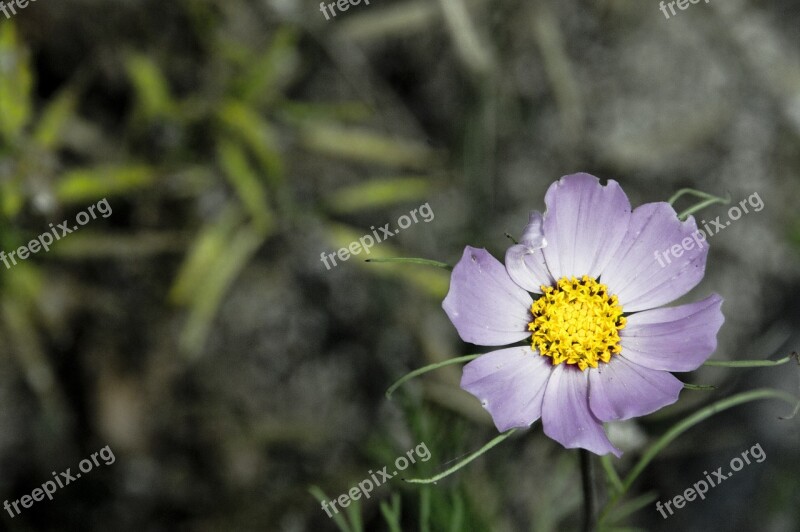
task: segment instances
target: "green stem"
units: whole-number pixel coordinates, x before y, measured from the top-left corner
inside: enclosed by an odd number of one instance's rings
[[[585,449],[579,449],[583,495],[583,532],[595,532],[596,528],[596,517],[593,468],[592,465],[592,454]]]
[[[678,215],[679,220],[683,221],[690,215],[707,207],[716,203],[727,203],[730,201],[728,199],[718,198],[714,198],[705,200],[685,210]]]
[[[442,362],[436,363],[419,368],[405,375],[396,381],[389,387],[385,393],[387,399],[390,399],[393,392],[410,379],[445,366],[457,364],[470,361],[481,355],[479,354],[473,354],[446,360]]]
[[[790,394],[779,390],[769,389],[758,389],[732,396],[714,403],[698,411],[675,425],[670,429],[658,440],[650,446],[622,483],[622,490],[615,494],[606,506],[600,517],[601,523],[607,514],[616,504],[655,456],[679,436],[700,422],[720,412],[741,404],[762,399],[778,399],[786,402],[794,406],[799,400]]]
[[[415,478],[413,479],[404,479],[407,483],[424,484],[428,484],[435,483],[442,479],[459,470],[505,440],[517,431],[517,429],[512,429],[497,436],[477,451],[469,455],[464,459],[460,461],[450,468],[432,477],[424,479]]]
[[[779,360],[755,360],[733,361],[725,361],[711,360],[707,361],[702,365],[713,367],[765,367],[782,365],[788,362],[794,357],[800,365],[800,356],[795,352]]]
[[[700,385],[694,384],[684,383],[684,388],[691,390],[700,391],[706,391],[715,390],[717,386],[709,385]]]
[[[432,266],[452,271],[453,267],[446,263],[429,259],[419,258],[390,257],[388,258],[377,258],[365,259],[365,262],[378,263],[405,263],[423,265]]]
[[[606,474],[608,480],[613,488],[615,492],[619,492],[623,490],[622,482],[620,478],[611,461],[610,455],[609,454],[601,456],[600,461],[603,468]]]
[[[674,206],[674,203],[681,197],[686,194],[690,194],[703,199],[701,202],[689,208],[677,215],[680,220],[684,220],[690,215],[704,208],[717,203],[721,203],[726,204],[730,202],[730,198],[728,197],[723,198],[690,188],[684,188],[675,193],[668,201],[669,204]]]
[[[686,194],[690,194],[703,199],[723,199],[716,196],[694,189],[688,188],[684,188],[677,191],[668,201],[669,204],[672,205],[681,197]]]

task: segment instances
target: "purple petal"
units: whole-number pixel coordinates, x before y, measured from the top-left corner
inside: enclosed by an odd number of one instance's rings
[[[461,387],[479,399],[486,410],[490,413],[497,428],[501,432],[517,427],[527,427],[541,417],[541,409],[545,386],[553,368],[550,361],[527,346],[523,346],[494,351],[483,355],[464,366]]]
[[[601,364],[598,368],[589,370],[589,391],[590,403],[593,414],[601,421],[624,420],[649,414],[677,401],[680,392],[684,384],[668,372],[650,369],[633,363],[620,356],[613,356],[609,363]]]
[[[452,273],[449,291],[443,302],[443,308],[465,342],[487,346],[504,345],[523,340],[531,335],[527,325],[531,321],[530,310],[532,299],[528,293],[512,281],[503,265],[484,249],[478,249],[467,246],[464,251],[463,256],[455,266]]]
[[[623,453],[611,444],[604,431],[601,422],[590,412],[588,389],[588,372],[559,363],[554,369],[547,384],[542,407],[542,421],[545,434],[568,448],[583,448],[600,455],[611,453],[618,457]]]
[[[544,284],[551,285],[554,281],[546,265],[542,249],[548,245],[543,233],[543,218],[540,212],[534,211],[530,213],[529,222],[525,228],[520,243],[509,248],[505,256],[505,266],[512,280],[529,292],[542,293],[540,286]]]
[[[700,282],[704,274],[708,247],[703,240],[690,238],[696,231],[695,219],[691,216],[684,222],[679,221],[673,208],[666,202],[643,204],[633,211],[628,231],[622,243],[601,275],[600,281],[606,284],[612,294],[616,294],[625,312],[651,309],[670,302],[685,294]],[[664,251],[678,245],[681,257],[670,254],[663,256]]]
[[[617,182],[610,179],[605,187],[601,185],[598,178],[584,173],[563,176],[559,181],[550,186],[545,197],[547,208],[544,218],[544,232],[548,245],[542,250],[550,272],[555,279],[572,276],[579,277],[586,275],[597,277],[603,270],[625,235],[631,214],[631,207],[628,199]]]
[[[697,369],[714,351],[717,345],[717,334],[724,320],[721,310],[722,298],[716,293],[703,300],[690,304],[669,308],[662,308],[636,313],[628,317],[626,327],[620,331],[622,353],[626,358],[639,365],[658,370],[685,372]]]

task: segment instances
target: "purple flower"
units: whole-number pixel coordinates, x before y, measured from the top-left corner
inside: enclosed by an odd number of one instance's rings
[[[504,348],[482,355],[465,366],[460,386],[477,397],[489,412],[499,432],[528,426],[541,417],[544,433],[568,448],[583,448],[598,454],[622,454],[606,437],[602,422],[643,416],[675,402],[684,384],[670,373],[696,370],[716,349],[716,335],[724,320],[721,310],[722,298],[714,294],[699,302],[668,308],[658,308],[688,293],[703,277],[708,249],[702,241],[684,246],[685,252],[662,267],[655,258],[658,251],[687,240],[697,230],[693,216],[681,223],[670,204],[662,202],[644,204],[632,211],[629,200],[617,182],[611,180],[603,187],[596,177],[583,173],[563,177],[547,190],[545,215],[533,211],[520,243],[507,250],[504,266],[484,249],[467,247],[452,273],[450,288],[442,306],[464,341],[482,346],[501,346],[528,340],[525,345]]]

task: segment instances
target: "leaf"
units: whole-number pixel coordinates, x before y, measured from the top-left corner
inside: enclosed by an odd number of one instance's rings
[[[330,516],[341,532],[352,532],[352,530],[341,513],[335,512]],[[321,504],[330,500],[323,490],[317,486],[310,486],[309,491],[314,498]]]
[[[170,92],[168,84],[158,65],[145,55],[134,54],[126,57],[125,67],[132,82],[137,99],[137,104],[145,119],[150,120],[171,116],[175,108]]]
[[[296,32],[284,27],[278,29],[272,41],[265,52],[253,62],[251,66],[238,82],[237,93],[245,103],[257,104],[271,101],[288,83],[299,62],[296,48],[297,38]]]
[[[62,132],[65,125],[74,114],[78,99],[76,93],[69,89],[61,92],[47,104],[38,123],[35,131],[33,135],[36,142],[45,149],[52,149],[58,147]]]
[[[20,136],[23,129],[29,122],[32,111],[31,93],[33,81],[28,53],[19,42],[14,24],[3,22],[0,26],[0,140],[4,140],[8,143],[14,143]]]
[[[351,255],[349,259],[350,263],[340,261],[335,254],[336,264],[331,267],[356,267],[367,268],[370,273],[390,278],[400,278],[418,288],[429,295],[437,299],[444,298],[449,286],[449,272],[441,269],[421,268],[411,268],[404,264],[382,264],[379,268],[373,264],[364,262],[365,259],[383,259],[395,257],[400,254],[399,250],[390,244],[380,241],[366,253]],[[358,243],[360,238],[365,238],[370,235],[359,234],[350,227],[345,225],[330,223],[328,237],[335,250],[342,248],[347,248],[354,243]]]
[[[266,235],[262,232],[250,226],[243,226],[236,230],[219,254],[215,255],[208,269],[202,277],[202,284],[193,287],[196,292],[190,305],[189,314],[181,336],[180,343],[186,354],[195,357],[203,346],[218,308],[229,288],[262,244]]]
[[[301,142],[307,149],[338,158],[367,163],[376,163],[392,167],[419,169],[427,169],[436,162],[437,158],[434,151],[425,145],[412,141],[387,137],[375,132],[363,129],[343,128],[339,126],[324,123],[306,122],[301,128]]]
[[[283,180],[284,170],[278,142],[278,135],[269,124],[261,120],[257,111],[239,102],[229,101],[220,108],[218,118],[227,129],[238,137],[256,156],[270,183],[277,185],[281,184]]]
[[[70,203],[93,201],[109,196],[122,194],[151,184],[155,178],[155,170],[149,166],[140,165],[136,166],[102,166],[91,168],[73,170],[62,175],[56,187],[56,196],[61,202]]]
[[[267,232],[273,223],[272,214],[266,198],[266,192],[255,172],[250,165],[244,152],[239,146],[231,142],[223,140],[218,144],[218,158],[226,176],[250,214],[259,230]]]
[[[196,287],[201,286],[207,273],[211,269],[216,256],[224,252],[225,243],[229,240],[235,229],[242,221],[242,217],[238,210],[233,207],[229,207],[221,213],[219,217],[201,229],[178,272],[169,293],[168,299],[173,303],[181,305],[190,303],[197,294]]]
[[[336,213],[350,213],[358,211],[383,207],[409,201],[418,201],[430,195],[433,186],[429,178],[421,177],[401,177],[388,179],[373,180],[340,189],[333,193],[327,201],[329,208]]]

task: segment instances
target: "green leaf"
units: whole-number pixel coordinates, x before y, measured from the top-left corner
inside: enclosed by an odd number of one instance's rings
[[[195,287],[196,294],[191,303],[186,324],[181,335],[180,344],[186,354],[192,357],[199,353],[211,328],[211,323],[215,316],[218,308],[229,288],[262,244],[265,237],[264,233],[249,226],[244,226],[236,230],[219,255],[215,256],[209,267],[202,277],[202,284]]]
[[[342,514],[334,512],[331,517],[331,518],[337,526],[340,532],[353,532]],[[321,504],[330,500],[323,490],[317,486],[310,486],[309,491],[314,498]]]
[[[403,139],[387,137],[372,131],[362,129],[344,128],[336,125],[314,122],[306,122],[301,128],[301,143],[308,149],[328,156],[365,163],[375,163],[387,166],[426,170],[438,162],[435,152],[426,145]]]
[[[140,165],[136,166],[104,166],[70,171],[62,175],[56,187],[56,195],[60,202],[71,203],[94,201],[110,196],[122,194],[149,185],[155,180],[156,174],[154,169],[148,166]]]
[[[148,57],[144,55],[135,54],[127,57],[124,64],[133,84],[139,109],[146,120],[150,120],[169,117],[174,113],[175,106],[171,96],[168,84],[158,65]]]
[[[430,195],[433,187],[429,178],[421,177],[402,177],[398,178],[371,180],[351,186],[339,189],[330,196],[326,202],[331,211],[338,213],[350,213],[370,209],[374,209],[411,201],[420,201]]]
[[[256,157],[267,177],[268,182],[276,186],[282,184],[284,173],[283,163],[280,151],[278,136],[270,124],[262,120],[256,110],[236,101],[229,101],[220,108],[218,115],[219,120],[226,129],[240,139]]]
[[[77,96],[74,91],[68,89],[61,92],[47,104],[37,125],[33,135],[36,142],[45,149],[52,149],[58,147],[60,143],[63,130],[65,125],[74,115],[78,100]]]
[[[0,25],[0,139],[10,144],[18,140],[31,117],[32,109],[31,93],[33,81],[28,52],[20,44],[14,24],[4,21]]]
[[[272,41],[263,54],[255,60],[250,62],[250,66],[237,84],[237,94],[245,102],[255,104],[268,103],[276,97],[292,78],[292,74],[299,63],[298,54],[296,49],[298,36],[294,30],[284,27],[278,29]]]
[[[373,261],[395,257],[401,253],[397,248],[385,242],[379,242],[369,250],[368,254],[355,255],[350,257],[350,263],[336,259],[336,265],[331,267],[356,267],[365,268],[372,274],[394,279],[399,278],[413,285],[434,298],[441,299],[446,295],[449,284],[449,273],[439,269],[431,269],[409,268],[402,264],[386,264],[380,267],[364,262],[363,258],[368,258]],[[365,236],[356,232],[350,227],[345,225],[329,223],[328,238],[334,249],[345,248],[358,241]]]
[[[389,527],[390,532],[402,532],[401,521],[400,523],[401,513],[401,501],[400,497],[397,493],[393,493],[392,496],[391,505],[381,500],[380,509],[382,514]]]
[[[255,172],[250,165],[244,152],[239,146],[231,142],[223,140],[218,145],[218,158],[227,178],[234,188],[242,202],[250,214],[257,228],[262,231],[268,232],[272,226],[273,222],[271,210],[267,202],[266,192]]]

